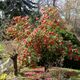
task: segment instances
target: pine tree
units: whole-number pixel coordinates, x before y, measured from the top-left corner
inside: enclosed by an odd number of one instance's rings
[[[8,0],[4,1],[0,1],[0,9],[4,11],[6,17],[12,18],[14,16],[19,16],[32,15],[30,14],[36,10],[33,9],[38,8],[37,5],[37,3],[35,3],[29,0]],[[1,5],[2,5],[2,6],[1,7]]]

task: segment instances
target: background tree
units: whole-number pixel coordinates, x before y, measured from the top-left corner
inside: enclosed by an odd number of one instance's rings
[[[55,4],[56,0],[38,0],[37,3],[38,3],[40,7],[47,6],[52,6],[54,5],[52,4],[57,5]]]
[[[7,0],[3,1],[0,1],[0,5],[1,3],[0,8],[0,9],[4,11],[6,17],[12,18],[14,16],[24,16],[28,14],[29,15],[32,13],[30,12],[34,12],[34,8],[37,8],[37,4],[29,0]],[[1,6],[2,5],[4,6]]]
[[[80,26],[79,28],[80,24],[79,22],[80,20],[80,0],[66,0],[64,5],[64,9],[63,10],[65,18],[68,23],[68,24],[72,25],[75,30],[75,32],[77,32],[79,36],[80,32]]]
[[[56,6],[56,0],[53,0],[53,6]]]

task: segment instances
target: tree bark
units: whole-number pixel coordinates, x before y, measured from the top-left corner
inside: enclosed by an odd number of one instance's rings
[[[10,58],[13,60],[14,71],[14,75],[17,76],[18,74],[17,63],[17,54],[16,54]]]
[[[55,4],[56,0],[53,0],[53,4],[54,8],[56,5]]]

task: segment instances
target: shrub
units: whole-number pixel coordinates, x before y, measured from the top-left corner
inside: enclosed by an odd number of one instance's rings
[[[36,25],[38,27],[35,27],[35,25],[31,24],[30,21],[32,19],[27,16],[28,17],[19,17],[21,16],[13,18],[14,22],[13,20],[11,24],[7,29],[7,33],[12,39],[17,41],[18,45],[17,52],[18,50],[18,59],[20,62],[20,64],[24,64],[32,66],[39,64],[40,65],[44,65],[44,66],[46,65],[51,66],[55,65],[56,66],[62,66],[59,64],[61,64],[64,57],[64,56],[70,59],[72,59],[72,58],[76,60],[78,59],[78,60],[80,59],[79,54],[78,45],[76,46],[74,45],[78,44],[76,40],[76,44],[75,42],[76,38],[74,37],[72,33],[67,32],[66,28],[63,26],[65,25],[63,20],[60,17],[56,8],[55,8],[49,7],[51,8],[45,8],[41,10],[42,15],[40,19],[39,21],[38,19],[39,23]],[[36,18],[36,22],[37,20],[38,18]]]
[[[7,74],[5,73],[0,75],[0,80],[5,80],[7,78]]]

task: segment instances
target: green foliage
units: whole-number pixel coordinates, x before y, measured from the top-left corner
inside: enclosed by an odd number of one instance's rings
[[[40,12],[36,11],[37,12],[33,12],[30,16],[30,19],[29,20],[30,24],[35,25],[33,26],[38,27],[40,18],[41,16]]]
[[[74,33],[68,31],[63,29],[60,29],[58,26],[56,29],[56,32],[62,36],[65,42],[66,41],[71,41],[73,45],[75,45],[80,46],[79,40],[78,40],[74,34]]]
[[[6,80],[7,74],[5,73],[0,75],[0,80]]]
[[[48,49],[44,47],[42,50],[41,58],[39,62],[37,63],[40,65],[45,66],[49,66],[47,67],[52,66],[60,66],[61,67],[62,66],[61,61],[60,60],[62,59],[60,58],[62,55],[63,54],[59,53],[61,51],[56,51],[60,49],[54,50],[57,48],[53,48],[55,49],[49,51]],[[60,61],[59,63],[58,61],[59,61]],[[45,48],[45,49],[44,50],[44,48]]]

